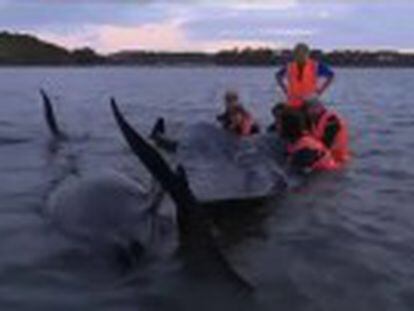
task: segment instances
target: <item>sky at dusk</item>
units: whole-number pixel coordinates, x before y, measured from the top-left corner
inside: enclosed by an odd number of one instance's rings
[[[348,48],[414,50],[414,1],[402,0],[389,1],[375,0],[279,0],[269,1],[225,0],[217,1],[195,0],[171,1],[153,0],[0,0],[0,30],[33,34],[40,38],[60,44],[70,48],[89,46],[103,53],[126,50],[211,51],[236,47],[256,47],[289,48],[296,42],[304,41],[317,48],[328,50]]]

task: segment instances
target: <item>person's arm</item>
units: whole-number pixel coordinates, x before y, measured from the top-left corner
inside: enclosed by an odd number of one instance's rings
[[[323,155],[321,152],[309,148],[305,148],[296,152],[291,156],[290,163],[294,168],[301,170],[307,169],[311,168],[313,164],[319,160]]]
[[[318,66],[318,76],[324,78],[324,80],[317,90],[317,94],[320,96],[326,91],[333,81],[335,76],[333,70],[329,67],[326,65],[322,63],[319,63]]]
[[[284,66],[276,73],[275,77],[277,82],[279,86],[282,90],[285,95],[287,95],[287,87],[285,84],[284,79],[287,73],[287,69],[286,66]]]
[[[228,128],[230,124],[229,115],[227,111],[224,112],[216,116],[217,121],[219,122],[222,127],[226,129]]]

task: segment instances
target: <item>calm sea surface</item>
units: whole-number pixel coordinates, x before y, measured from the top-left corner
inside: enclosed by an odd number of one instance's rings
[[[158,237],[151,254],[136,264],[135,268],[125,271],[111,252],[102,251],[64,233],[50,216],[50,199],[66,179],[79,175],[96,175],[109,171],[133,180],[141,180],[144,187],[148,187],[148,175],[132,155],[119,134],[109,109],[109,96],[115,96],[126,115],[138,129],[148,131],[157,116],[162,115],[173,121],[187,124],[211,120],[220,108],[221,96],[227,88],[238,89],[243,100],[264,125],[270,121],[269,108],[279,98],[275,88],[273,69],[216,68],[61,68],[57,69],[43,68],[20,69],[7,68],[0,71],[0,310],[305,310],[412,310],[414,305],[414,105],[414,70],[380,69],[337,70],[337,79],[325,99],[347,119],[350,127],[353,159],[346,171],[316,176],[267,207],[265,212],[240,219],[240,232],[231,232],[236,236],[224,252],[239,272],[257,286],[254,294],[248,297],[239,295],[227,282],[214,278],[214,269],[208,273],[213,276],[205,280],[182,272],[180,261],[160,240],[174,236],[174,230],[164,232],[165,238]],[[63,127],[74,138],[68,146],[54,146],[43,120],[41,101],[38,94],[40,88],[46,89],[55,104],[57,114]],[[99,208],[95,215],[82,220],[85,225],[99,215]],[[73,206],[74,213],[80,212]]]

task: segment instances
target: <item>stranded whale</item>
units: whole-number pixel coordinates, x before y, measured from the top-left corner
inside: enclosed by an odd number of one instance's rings
[[[156,178],[157,182],[151,191],[146,191],[135,181],[119,173],[101,173],[90,176],[79,172],[68,177],[60,183],[49,196],[47,210],[53,221],[64,233],[94,248],[112,250],[117,254],[122,253],[120,263],[128,267],[151,246],[151,233],[159,228],[153,224],[165,189],[177,205],[177,218],[180,249],[184,251],[186,258],[196,258],[196,266],[201,258],[214,263],[214,268],[239,287],[251,290],[251,285],[242,278],[232,267],[221,252],[212,233],[208,218],[200,214],[197,209],[192,209],[197,203],[187,186],[184,170],[180,169],[176,172],[172,172],[166,163],[159,159],[144,142],[139,147],[140,159]],[[55,140],[70,143],[70,136],[60,129],[50,101],[47,94],[42,92],[46,122]],[[113,108],[118,124],[125,134],[126,125],[114,104]],[[147,163],[155,161],[162,167],[167,169],[157,171],[154,175],[154,168]],[[163,190],[157,186],[158,182]]]

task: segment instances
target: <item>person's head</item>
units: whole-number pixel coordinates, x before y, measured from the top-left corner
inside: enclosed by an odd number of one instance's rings
[[[229,111],[233,109],[238,105],[239,101],[239,97],[237,93],[234,91],[230,90],[226,92],[224,96],[224,102],[225,108],[228,112]]]
[[[289,142],[293,143],[299,139],[302,136],[306,129],[306,123],[303,115],[300,111],[296,111],[291,109],[286,109],[283,113],[281,117],[281,136]]]
[[[326,109],[323,104],[318,101],[313,101],[315,102],[306,102],[304,106],[303,107],[303,111],[307,119],[309,126],[315,125],[316,123],[322,115],[322,114],[326,112]]]
[[[308,45],[304,43],[298,43],[295,47],[293,51],[293,57],[294,61],[301,65],[305,63],[308,58],[310,54],[310,49]]]

